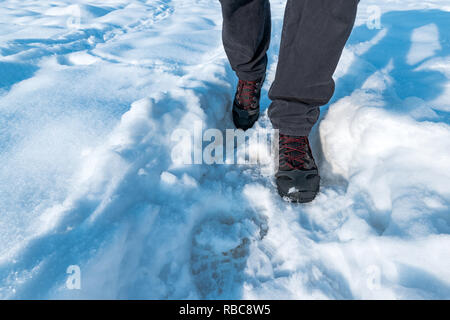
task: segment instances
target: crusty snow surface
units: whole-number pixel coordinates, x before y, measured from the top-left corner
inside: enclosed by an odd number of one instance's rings
[[[357,22],[335,75],[337,92],[330,104],[322,108],[321,120],[310,135],[323,179],[319,196],[312,203],[299,206],[280,199],[274,186],[273,165],[179,165],[172,160],[173,148],[183,148],[170,138],[176,129],[191,130],[193,123],[202,122],[206,128],[231,129],[230,104],[237,79],[228,65],[221,43],[221,12],[218,0],[56,0],[4,0],[0,9],[0,298],[7,299],[205,299],[450,299],[450,6],[447,0],[361,0]],[[266,94],[275,73],[285,1],[272,0],[273,26],[268,73],[262,103],[263,115],[255,127],[258,131],[272,128],[265,112],[270,102]],[[68,267],[76,265],[80,271],[80,290],[67,285]],[[380,24],[373,17],[381,13]]]

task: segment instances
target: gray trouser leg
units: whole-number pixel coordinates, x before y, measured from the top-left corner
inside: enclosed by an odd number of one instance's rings
[[[223,28],[222,35],[225,51],[232,67],[239,79],[251,81],[258,80],[264,76],[267,64],[267,57],[266,52],[269,46],[271,30],[271,24],[270,5],[269,0],[220,0],[222,6],[223,20]]]
[[[299,136],[307,136],[320,115],[319,106],[328,103],[334,92],[334,82],[332,78],[343,49],[353,27],[359,0],[287,0],[278,64],[275,79],[269,92],[269,97],[272,101],[269,111],[269,116],[274,127],[283,134]],[[270,36],[270,8],[268,0],[221,0],[223,15],[223,39],[224,47],[231,65],[241,80],[256,80],[264,75],[267,64],[266,52],[269,46]]]
[[[307,136],[318,119],[320,112],[319,106],[326,104],[331,98],[334,92],[335,85],[332,76],[336,68],[344,47],[353,27],[359,0],[288,0],[286,7],[278,64],[275,79],[269,92],[269,97],[272,101],[269,111],[269,116],[275,129],[279,129],[282,134],[298,136]]]

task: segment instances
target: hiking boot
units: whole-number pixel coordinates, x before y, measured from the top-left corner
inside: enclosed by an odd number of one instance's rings
[[[319,191],[320,178],[317,166],[314,160],[309,142],[308,137],[304,136],[297,137],[280,134],[279,141],[279,169],[275,176],[278,192],[283,198],[287,198],[293,202],[304,203],[311,202],[316,196]]]
[[[236,127],[236,128],[244,130],[251,128],[258,119],[260,111],[260,104],[259,104],[261,92],[262,85],[264,81],[264,78],[260,79],[261,80],[251,81],[239,80],[233,105],[233,109],[232,111],[233,117],[233,121]]]

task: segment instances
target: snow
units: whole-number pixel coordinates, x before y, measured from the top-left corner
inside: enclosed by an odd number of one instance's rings
[[[284,201],[275,191],[273,163],[238,165],[179,164],[170,156],[179,151],[197,152],[184,140],[173,140],[173,132],[191,132],[197,123],[223,131],[233,127],[229,112],[236,79],[227,62],[221,43],[221,12],[218,0],[13,1],[5,0],[0,9],[0,261],[0,299],[110,298],[175,299],[446,299],[450,298],[450,114],[450,6],[443,0],[361,1],[356,25],[335,75],[337,92],[330,104],[322,108],[321,120],[311,133],[311,142],[321,168],[322,186],[316,201],[298,206]],[[263,115],[257,124],[257,134],[271,128],[266,113],[269,103],[266,94],[274,75],[285,1],[272,0],[273,30],[267,79],[263,94]],[[72,265],[81,267],[81,290],[71,290],[65,285]],[[255,149],[267,150],[263,141]],[[382,16],[377,27],[376,12]]]
[[[417,64],[425,59],[433,56],[438,50],[442,49],[440,45],[439,38],[439,31],[436,24],[430,24],[425,26],[414,29],[414,30],[411,36],[411,40],[412,44],[409,52],[407,58],[407,62],[411,65]]]

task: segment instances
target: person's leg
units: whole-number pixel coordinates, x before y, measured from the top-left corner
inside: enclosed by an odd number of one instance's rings
[[[222,38],[225,50],[231,65],[240,80],[253,81],[261,79],[265,75],[267,63],[267,59],[266,52],[269,46],[271,29],[271,21],[269,0],[219,0],[222,6],[223,20]]]
[[[327,103],[331,98],[334,92],[334,83],[332,76],[336,68],[344,47],[353,27],[359,0],[288,0],[286,8],[278,64],[275,79],[269,92],[269,97],[272,101],[269,111],[269,116],[275,129],[279,129],[281,134],[295,136],[307,136],[319,117],[319,107]]]

